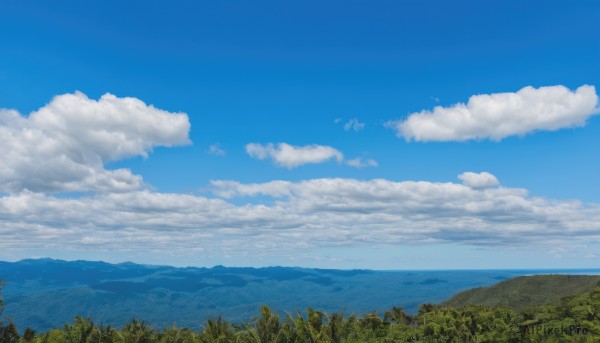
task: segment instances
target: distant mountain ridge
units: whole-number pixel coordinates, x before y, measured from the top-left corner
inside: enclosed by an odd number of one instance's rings
[[[480,287],[468,290],[457,294],[442,304],[460,308],[468,305],[479,304],[504,307],[519,311],[526,308],[553,304],[566,297],[578,295],[585,292],[590,292],[596,287],[600,286],[600,275],[534,275],[530,276],[522,276],[509,279],[488,287]]]
[[[221,315],[227,320],[239,323],[253,317],[262,304],[267,304],[280,313],[302,311],[310,307],[332,312],[363,313],[388,310],[393,306],[401,307],[414,314],[421,303],[440,303],[458,292],[477,287],[488,286],[511,277],[537,273],[531,270],[427,271],[387,271],[319,269],[284,267],[249,268],[216,266],[211,268],[158,266],[129,263],[112,264],[104,262],[82,261],[67,261],[48,259],[29,259],[16,262],[0,262],[0,279],[7,281],[3,291],[5,303],[5,314],[21,327],[27,326],[44,331],[70,321],[77,315],[93,317],[95,321],[118,326],[133,318],[144,320],[158,327],[164,327],[176,323],[181,326],[198,327],[206,318]]]

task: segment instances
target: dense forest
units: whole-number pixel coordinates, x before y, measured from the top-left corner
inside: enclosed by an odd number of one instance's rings
[[[485,305],[469,305],[459,308],[443,305],[423,304],[415,316],[410,315],[400,308],[394,308],[382,314],[371,313],[360,316],[341,313],[326,313],[308,308],[306,313],[287,314],[284,318],[276,314],[267,306],[262,307],[258,316],[241,325],[227,322],[220,317],[208,320],[197,330],[174,326],[160,331],[142,321],[133,320],[119,329],[94,322],[91,318],[76,317],[73,322],[47,332],[37,333],[28,327],[21,331],[7,319],[0,323],[0,342],[18,342],[80,343],[89,342],[266,342],[600,342],[600,287],[596,287],[593,291],[567,297],[554,304],[528,308],[517,311],[503,307],[492,307]],[[0,316],[3,307],[0,301]]]

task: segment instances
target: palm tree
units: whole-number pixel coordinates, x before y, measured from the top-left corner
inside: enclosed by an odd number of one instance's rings
[[[243,327],[245,330],[241,331],[236,334],[236,342],[243,343],[249,342],[256,343],[277,343],[294,342],[298,341],[289,319],[282,325],[277,314],[272,313],[269,307],[265,305],[263,305],[260,310],[261,316],[254,319],[252,323],[244,323]]]
[[[223,321],[221,315],[215,320],[208,319],[207,324],[201,334],[206,338],[208,338],[210,342],[216,342],[218,343],[231,341],[230,340],[233,334],[230,324],[227,322]]]
[[[139,322],[134,318],[130,323],[126,324],[122,331],[123,335],[123,338],[126,343],[151,343],[153,340],[153,330],[143,321]]]
[[[64,328],[66,339],[68,343],[85,343],[89,342],[94,331],[95,327],[92,321],[89,317],[85,319],[79,316],[77,316],[73,325],[69,324],[65,324]]]
[[[327,325],[321,328],[325,335],[324,339],[329,342],[338,343],[342,342],[345,336],[346,332],[346,328],[344,324],[344,314],[334,313],[330,316],[325,313],[324,314],[327,321]]]
[[[15,324],[11,322],[6,326],[3,326],[1,321],[0,324],[0,342],[7,343],[18,343],[20,338],[17,328]]]
[[[161,332],[157,336],[156,342],[165,343],[178,343],[193,342],[193,334],[190,329],[184,328],[177,328],[174,324],[172,327]]]
[[[374,332],[378,332],[380,331],[385,327],[384,322],[378,315],[376,311],[375,311],[370,314],[367,314],[362,317],[359,321],[362,327],[367,328]]]
[[[113,342],[116,335],[116,331],[111,325],[105,326],[101,323],[98,327],[95,328],[93,334],[92,332],[91,342],[96,343],[109,343]]]
[[[313,310],[308,307],[307,321],[298,311],[296,314],[296,318],[294,319],[288,314],[289,318],[293,323],[296,334],[296,340],[303,342],[314,343],[318,341],[319,337],[319,331],[315,330],[309,319]],[[313,319],[313,321],[315,325],[317,320]]]
[[[28,342],[32,341],[35,337],[35,330],[31,329],[32,328],[27,327],[24,331],[22,338],[27,342]]]
[[[279,320],[279,316],[272,313],[270,309],[267,305],[263,305],[260,310],[261,316],[257,318],[254,322],[256,329],[260,342],[276,342],[281,326]]]
[[[401,324],[408,325],[412,325],[414,321],[413,317],[405,312],[402,308],[396,307],[394,306],[391,310],[384,313],[384,322],[389,323]]]

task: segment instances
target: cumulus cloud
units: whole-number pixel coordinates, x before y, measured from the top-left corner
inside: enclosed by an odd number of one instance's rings
[[[219,143],[214,143],[216,144],[211,144],[208,149],[208,153],[213,155],[220,156],[224,156],[226,155],[226,151],[221,147]]]
[[[369,167],[374,167],[378,166],[378,162],[372,159],[368,159],[363,161],[361,157],[356,157],[356,158],[345,161],[347,165],[358,168]]]
[[[493,175],[487,172],[476,173],[470,172],[464,172],[457,177],[462,180],[464,185],[474,189],[482,189],[495,187],[500,185],[498,179]]]
[[[406,120],[387,122],[388,126],[394,129],[399,137],[403,137],[408,141],[463,141],[477,139],[487,139],[498,141],[510,136],[523,135],[537,131],[553,131],[565,128],[584,126],[589,117],[598,113],[598,96],[593,85],[584,85],[572,91],[562,85],[536,88],[528,86],[514,93],[502,93],[475,95],[470,97],[467,103],[459,103],[449,107],[436,106],[431,112],[427,110],[410,114]]]
[[[271,143],[264,145],[256,143],[250,143],[245,146],[246,151],[248,155],[259,160],[272,159],[277,166],[289,168],[294,168],[306,164],[311,164],[322,163],[334,159],[339,162],[343,162],[343,154],[335,148],[328,146],[317,145],[297,146],[290,145],[286,143],[279,143],[275,145]]]
[[[256,143],[250,143],[245,146],[247,154],[253,158],[261,160],[272,159],[277,166],[286,167],[290,169],[306,164],[310,164],[323,163],[335,159],[338,163],[345,162],[346,165],[357,168],[368,167],[375,167],[379,164],[373,159],[363,160],[359,156],[353,159],[345,160],[343,154],[338,150],[332,147],[319,145],[295,146],[284,143],[279,143],[276,145],[269,143],[265,145]]]
[[[383,179],[364,180],[335,178],[324,178],[296,182],[278,181],[245,184],[236,181],[216,180],[211,183],[214,197],[156,193],[146,190],[123,193],[111,193],[69,198],[25,191],[0,197],[0,237],[0,251],[16,251],[20,249],[72,249],[126,251],[136,250],[161,254],[170,251],[201,251],[207,254],[220,254],[241,252],[258,253],[267,249],[291,251],[334,246],[372,246],[380,244],[399,244],[453,242],[471,245],[485,245],[554,244],[582,240],[592,242],[600,240],[600,206],[571,201],[530,197],[525,189],[501,187],[482,187],[452,182],[394,181]],[[481,185],[482,174],[461,174],[464,183],[476,180],[475,185]],[[247,203],[240,203],[240,198],[253,200]]]
[[[98,100],[89,99],[84,93],[58,95],[48,104],[28,116],[24,116],[14,110],[0,109],[0,184],[0,191],[15,192],[25,189],[36,191],[128,191],[138,189],[142,186],[142,177],[133,174],[127,169],[108,170],[104,168],[105,163],[135,156],[146,156],[157,146],[173,146],[189,144],[188,133],[191,125],[185,113],[172,113],[158,109],[135,98],[119,98],[111,94],[105,94]]]

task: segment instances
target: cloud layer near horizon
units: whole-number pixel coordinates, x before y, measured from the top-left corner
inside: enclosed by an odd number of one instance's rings
[[[398,136],[404,138],[408,141],[463,141],[477,139],[487,139],[498,141],[510,136],[523,135],[537,131],[554,131],[559,129],[583,126],[589,117],[598,113],[598,97],[594,86],[584,85],[572,91],[562,85],[536,88],[525,87],[514,93],[503,93],[472,95],[466,104],[460,103],[447,107],[437,106],[431,111],[426,110],[410,114],[406,120],[388,122],[387,126],[393,128]]]
[[[0,184],[0,191],[15,192],[25,189],[36,191],[99,191],[118,192],[139,189],[143,185],[142,176],[134,175],[127,169],[108,170],[104,168],[105,163],[135,156],[146,156],[157,146],[175,146],[189,144],[188,133],[191,125],[185,113],[172,113],[158,109],[135,98],[119,98],[111,94],[105,94],[98,101],[90,99],[82,92],[57,96],[48,104],[28,116],[24,116],[14,110],[0,109]]]
[[[26,191],[0,197],[0,215],[2,222],[0,248],[6,251],[43,248],[80,250],[141,251],[163,254],[176,249],[217,254],[254,253],[323,247],[453,242],[470,245],[500,246],[505,245],[562,243],[578,240],[597,242],[600,238],[600,205],[587,206],[577,201],[561,201],[528,196],[525,189],[501,187],[490,173],[461,173],[463,183],[414,181],[364,180],[334,178],[314,179],[299,182],[279,181],[251,184],[220,180],[212,181],[213,197],[158,193],[146,190],[123,193],[111,193],[75,198],[62,198]],[[239,199],[255,199],[241,204]]]

